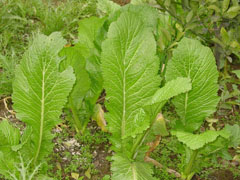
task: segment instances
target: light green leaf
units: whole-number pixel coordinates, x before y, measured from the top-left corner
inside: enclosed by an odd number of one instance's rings
[[[102,66],[101,65],[104,81],[104,87],[106,91],[106,107],[109,113],[106,113],[106,119],[108,123],[110,132],[115,136],[117,136],[119,139],[137,135],[135,130],[139,133],[145,130],[148,126],[149,120],[142,121],[142,118],[138,119],[135,118],[141,109],[151,97],[157,89],[160,83],[160,79],[157,74],[158,70],[158,61],[156,57],[156,45],[153,34],[150,28],[146,28],[140,17],[138,17],[135,13],[123,12],[116,22],[112,23],[109,29],[107,40],[103,42],[102,49],[103,51],[101,56]]]
[[[220,31],[221,37],[224,43],[227,44],[229,43],[230,39],[228,33],[224,27],[222,27]]]
[[[233,18],[237,16],[240,12],[240,6],[233,6],[231,7],[230,7],[226,13],[226,16],[229,18]]]
[[[182,93],[186,93],[187,91],[191,90],[191,79],[187,78],[178,77],[177,79],[167,82],[165,86],[157,90],[151,99],[147,104],[147,105],[151,105],[153,104],[162,102],[168,100],[173,97],[178,95]]]
[[[217,13],[221,12],[218,6],[211,4],[213,5],[208,6],[207,8],[211,10],[213,10]]]
[[[225,130],[217,131],[212,130],[208,130],[200,134],[193,134],[188,132],[180,131],[171,131],[173,132],[171,133],[177,137],[179,141],[183,143],[190,148],[190,149],[195,150],[199,149],[203,147],[207,144],[213,142],[217,139],[218,136],[220,136],[226,139],[228,139],[230,135],[230,133],[229,132]]]
[[[188,23],[192,20],[193,16],[193,10],[192,10],[187,14],[186,21]]]
[[[65,44],[66,42],[59,33],[54,33],[49,36],[41,35],[37,35],[28,50],[26,51],[20,64],[16,71],[13,87],[14,92],[13,95],[14,108],[17,113],[17,118],[21,120],[31,127],[33,133],[31,137],[32,146],[28,153],[30,158],[34,158],[34,163],[43,159],[52,149],[52,140],[53,136],[51,133],[52,128],[59,123],[59,116],[61,115],[62,109],[67,100],[67,97],[73,86],[75,78],[72,67],[67,69],[61,73],[58,72],[60,60],[58,54]]]
[[[100,18],[96,17],[92,16],[94,17],[86,18],[84,19],[79,22],[78,37],[78,42],[83,45],[89,48],[89,49],[94,48],[94,41],[96,38],[98,32],[100,28],[103,24],[105,20],[105,18]]]
[[[20,132],[16,127],[15,129],[12,125],[11,126],[7,120],[4,120],[0,122],[0,149],[1,151],[1,146],[11,146],[19,144],[20,138]]]
[[[154,32],[155,31],[157,27],[159,15],[159,12],[154,8],[146,4],[144,5],[132,5],[130,4],[125,6],[120,10],[123,12],[127,11],[131,13],[135,13],[142,21],[146,26],[152,28]]]
[[[240,144],[240,129],[239,125],[236,124],[232,126],[227,124],[224,129],[225,129],[231,134],[230,141],[230,146],[237,148]]]
[[[155,32],[156,32],[157,28],[159,15],[158,11],[154,8],[146,4],[147,5],[135,5],[129,4],[124,6],[116,12],[111,16],[108,19],[109,22],[107,23],[111,23],[117,20],[122,13],[127,12],[131,13],[135,13],[135,15],[141,19],[141,20],[147,27],[152,28],[152,31]]]
[[[15,128],[6,120],[4,120],[0,122],[0,174],[5,175],[3,176],[8,177],[8,175],[7,171],[11,171],[11,170],[15,169],[15,164],[17,161],[17,153],[12,150],[12,147],[19,145],[20,141],[20,131],[16,128]]]
[[[160,112],[157,117],[155,122],[154,123],[152,127],[153,129],[154,135],[167,136],[169,135],[166,125],[165,119],[164,118],[162,114]]]
[[[117,4],[112,1],[108,0],[98,0],[97,7],[97,9],[101,12],[106,15],[109,15],[117,10],[121,8],[121,6]]]
[[[85,101],[87,104],[89,110],[93,112],[96,102],[102,91],[103,87],[103,79],[100,66],[100,58],[98,55],[94,54],[93,55],[86,59],[86,69],[89,74],[89,76],[91,81],[91,85],[89,91],[87,92]]]
[[[224,12],[228,9],[230,2],[230,0],[223,0],[222,5],[222,12]]]
[[[70,66],[73,68],[75,76],[76,76],[76,80],[71,93],[70,94],[69,98],[71,98],[73,102],[73,104],[78,110],[81,106],[82,102],[83,99],[90,87],[91,82],[87,71],[86,70],[86,64],[85,59],[81,54],[78,46],[73,46],[75,47],[66,47],[60,52],[60,56],[64,57],[65,59],[61,61],[60,65],[60,69],[61,71],[65,70]]]
[[[179,43],[177,48],[173,52],[173,58],[169,61],[166,72],[166,78],[167,82],[175,79],[178,77],[186,77],[191,79],[192,86],[192,90],[178,96],[173,99],[173,103],[179,116],[182,120],[177,122],[177,127],[191,132],[198,129],[201,125],[204,119],[215,111],[219,98],[217,95],[218,87],[217,80],[218,82],[218,73],[213,53],[211,52],[210,48],[203,46],[199,41],[186,38],[183,38]]]
[[[238,79],[240,79],[240,70],[236,70],[232,71],[232,72],[237,75]]]
[[[116,154],[112,157],[113,161],[111,169],[112,173],[113,171],[112,180],[151,180],[155,180],[157,179],[152,177],[153,172],[150,165],[146,163],[142,162],[133,161],[135,162],[133,162],[129,160],[128,159]]]

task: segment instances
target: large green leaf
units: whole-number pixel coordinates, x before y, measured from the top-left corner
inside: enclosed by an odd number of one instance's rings
[[[88,116],[86,117],[85,109],[84,103],[84,99],[86,95],[90,88],[91,82],[88,72],[86,70],[86,64],[85,59],[81,54],[81,50],[82,50],[79,46],[76,46],[72,47],[67,47],[63,49],[60,53],[61,57],[62,56],[66,58],[61,62],[60,67],[60,71],[67,69],[70,65],[73,69],[76,77],[76,80],[72,90],[68,98],[68,102],[67,106],[71,109],[71,111],[67,117],[73,124],[76,128],[77,131],[81,131],[83,127],[84,121],[88,122],[89,117]]]
[[[34,159],[34,163],[46,156],[52,149],[52,143],[51,143],[53,136],[51,133],[52,128],[59,123],[59,116],[61,115],[61,111],[73,86],[75,79],[71,66],[59,74],[59,67],[60,59],[58,56],[59,51],[62,49],[66,42],[59,33],[54,33],[49,36],[39,35],[36,36],[32,44],[25,53],[19,66],[16,70],[15,79],[13,86],[13,96],[14,108],[17,113],[17,118],[26,123],[27,125],[32,127],[32,134],[31,138],[32,146],[28,153],[30,157]]]
[[[155,180],[157,179],[152,177],[153,172],[150,165],[146,163],[137,161],[133,162],[124,157],[120,155],[115,155],[111,158],[115,161],[113,161],[111,169],[113,173],[112,178],[112,180],[151,180]]]
[[[63,49],[60,54],[62,56],[66,58],[62,61],[61,60],[60,69],[61,71],[66,69],[70,66],[73,68],[75,76],[76,76],[76,81],[70,94],[69,98],[71,98],[73,102],[73,104],[77,109],[80,108],[82,101],[86,93],[89,89],[91,84],[89,76],[85,66],[86,66],[85,58],[78,52],[80,52],[79,47],[67,47]]]
[[[95,17],[94,16],[89,18],[84,19],[79,22],[78,37],[78,42],[83,45],[90,49],[94,48],[94,42],[96,38],[98,32],[100,28],[103,24],[105,20],[105,18],[101,18]]]
[[[210,48],[203,46],[199,41],[186,38],[183,38],[179,43],[177,48],[173,52],[173,58],[169,61],[166,72],[166,80],[170,81],[179,77],[186,77],[191,79],[192,86],[192,90],[186,93],[180,95],[174,98],[173,102],[176,108],[176,110],[182,121],[178,121],[178,127],[185,130],[189,131],[193,131],[198,129],[201,125],[203,121],[206,117],[210,115],[216,110],[216,106],[219,100],[218,95],[217,97],[218,86],[217,82],[218,78],[218,73],[213,53],[211,52]]]
[[[20,142],[20,133],[19,129],[13,127],[7,120],[4,120],[0,122],[0,174],[5,175],[3,176],[8,177],[8,175],[7,171],[11,171],[11,170],[15,169],[15,164],[17,160],[17,153],[12,150],[14,146],[17,146]]]
[[[142,23],[144,23],[146,27],[152,28],[152,31],[155,32],[156,32],[157,28],[159,15],[158,11],[154,8],[146,4],[144,5],[135,5],[129,4],[124,6],[114,13],[108,18],[108,23],[110,24],[118,19],[121,14],[127,12],[131,13],[135,13],[137,17],[138,17],[141,19]]]
[[[169,99],[182,93],[184,93],[190,90],[191,90],[191,83],[189,78],[185,78],[179,77],[177,79],[167,82],[165,86],[157,90],[151,99],[147,104],[150,105],[157,103],[163,102]]]
[[[190,149],[194,150],[199,149],[203,147],[207,144],[213,142],[217,139],[218,136],[220,136],[224,138],[229,138],[230,134],[228,131],[224,130],[216,131],[212,130],[208,130],[200,134],[193,134],[188,132],[180,131],[172,131],[172,134],[176,136],[180,142],[181,142],[187,145]]]
[[[239,125],[236,124],[232,126],[227,124],[224,129],[226,129],[231,134],[230,139],[230,146],[233,147],[237,148],[240,144],[240,129]]]
[[[158,61],[155,55],[156,53],[156,45],[153,34],[150,28],[147,28],[139,17],[134,13],[123,12],[117,21],[111,24],[109,30],[107,39],[103,42],[102,49],[103,51],[101,56],[102,66],[102,70],[104,81],[104,86],[107,96],[106,107],[109,112],[106,116],[110,132],[120,140],[120,139],[135,135],[145,130],[149,124],[149,120],[140,115],[145,115],[142,108],[151,97],[157,89],[160,83],[160,79],[157,74],[158,72]]]
[[[101,12],[106,15],[108,15],[112,13],[121,8],[121,6],[111,1],[107,0],[98,0],[97,7],[97,9]]]
[[[19,143],[20,139],[20,131],[16,128],[12,127],[8,122],[7,120],[4,120],[0,122],[0,151],[2,146],[9,146],[7,145],[11,146],[16,145]]]
[[[76,45],[80,51],[79,52],[81,55],[85,57],[86,61],[86,71],[88,72],[91,83],[90,89],[89,90],[86,94],[85,103],[87,111],[91,114],[93,113],[94,107],[99,96],[102,91],[103,83],[100,66],[100,52],[99,52],[101,44],[102,39],[97,44],[96,39],[100,36],[99,34],[105,20],[105,18],[89,17],[91,18],[85,19],[80,21],[79,26],[79,37],[77,45]]]

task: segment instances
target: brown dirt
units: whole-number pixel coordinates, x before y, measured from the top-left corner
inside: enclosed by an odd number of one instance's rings
[[[225,169],[227,170],[218,170],[209,175],[209,178],[207,179],[211,180],[239,180],[239,178],[237,179],[236,178],[234,179],[233,173],[229,170]]]
[[[131,0],[111,0],[118,4],[122,6],[127,4],[130,3]]]

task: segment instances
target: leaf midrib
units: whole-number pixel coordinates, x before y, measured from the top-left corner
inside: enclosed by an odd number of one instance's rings
[[[40,130],[39,139],[37,151],[34,158],[34,163],[35,165],[38,158],[40,151],[42,142],[43,128],[44,116],[45,106],[44,108],[45,102],[45,66],[43,66],[42,77],[43,75],[42,80],[42,89],[41,104],[41,111],[40,126]]]

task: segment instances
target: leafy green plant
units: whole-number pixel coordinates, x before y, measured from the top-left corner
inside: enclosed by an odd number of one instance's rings
[[[43,160],[51,151],[53,146],[51,142],[53,137],[51,129],[59,123],[59,118],[63,105],[67,102],[67,97],[73,86],[75,79],[72,68],[68,68],[59,74],[59,65],[61,60],[58,56],[59,51],[62,49],[66,42],[61,36],[60,33],[52,33],[49,37],[42,35],[37,35],[32,44],[25,53],[19,66],[17,67],[13,87],[13,96],[14,108],[17,113],[17,118],[26,123],[27,127],[24,133],[21,137],[18,129],[12,127],[4,121],[1,128],[1,130],[7,139],[6,143],[1,145],[1,159],[3,166],[1,167],[1,171],[6,177],[13,176],[19,179],[21,175],[24,180],[22,173],[25,169],[23,167],[22,158],[20,158],[22,166],[22,170],[15,167],[19,160],[17,158],[17,153],[19,152],[23,158],[24,162],[28,162],[26,168],[33,169],[32,175],[28,178],[31,179],[44,161]],[[8,149],[6,154],[5,144],[8,144]]]
[[[216,131],[212,130],[208,130],[200,134],[193,134],[197,129],[198,131],[205,118],[213,113],[216,109],[219,98],[217,95],[218,86],[217,84],[218,74],[213,54],[209,48],[203,46],[197,41],[184,38],[179,44],[177,49],[174,50],[172,58],[167,67],[166,74],[166,80],[169,81],[178,77],[187,77],[191,79],[192,86],[192,90],[189,91],[176,97],[172,101],[180,118],[177,122],[175,129],[172,133],[174,135],[192,151],[190,155],[191,156],[186,162],[185,169],[182,174],[182,179],[191,179],[194,174],[194,166],[197,156],[202,153],[203,149],[222,138],[229,139],[230,133],[225,130]],[[216,146],[215,150],[220,147]],[[209,154],[211,151],[208,151]]]
[[[157,115],[163,105],[169,98],[191,89],[191,85],[188,78],[180,78],[166,84],[163,88],[159,89],[160,81],[160,77],[158,74],[159,66],[159,62],[156,55],[156,44],[152,30],[153,26],[149,26],[149,21],[145,21],[140,18],[146,7],[130,6],[122,12],[117,20],[110,25],[106,39],[102,45],[101,65],[104,82],[104,87],[107,93],[105,106],[109,112],[105,115],[108,125],[108,129],[112,135],[110,139],[113,145],[112,148],[116,153],[112,158],[113,161],[111,170],[113,171],[112,179],[134,179],[138,178],[143,179],[154,179],[151,175],[152,173],[151,166],[143,160],[143,155],[140,149],[144,147],[143,142],[148,134],[154,123]],[[139,12],[134,12],[133,8],[142,8],[143,10]],[[181,83],[182,87],[178,89],[173,89],[176,85]]]
[[[95,105],[99,96],[102,91],[102,79],[100,70],[99,65],[99,51],[96,46],[95,43],[98,33],[104,22],[105,18],[99,18],[92,16],[94,17],[84,19],[79,22],[79,31],[78,42],[72,47],[66,47],[61,51],[60,55],[65,58],[62,62],[60,67],[62,70],[68,67],[68,66],[72,66],[76,75],[76,81],[72,91],[68,99],[67,110],[68,118],[76,128],[77,132],[84,134],[87,125],[94,112]]]

